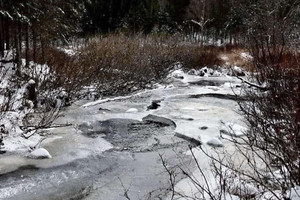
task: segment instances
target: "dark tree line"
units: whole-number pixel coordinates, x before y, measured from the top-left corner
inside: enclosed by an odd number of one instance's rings
[[[0,0],[0,53],[3,57],[5,49],[15,49],[15,60],[19,67],[21,56],[25,57],[28,65],[29,60],[37,61],[37,55],[41,55],[45,54],[44,48],[55,42],[66,43],[70,37],[80,34],[82,36],[104,33],[124,32],[131,34],[142,33],[146,34],[153,33],[165,33],[170,34],[179,32],[193,37],[197,37],[198,41],[205,42],[210,40],[234,43],[240,43],[245,41],[246,36],[249,32],[249,19],[254,17],[249,15],[262,4],[255,1],[233,0],[121,0],[15,0]],[[257,7],[248,9],[245,13],[245,7],[255,5]],[[283,10],[282,13],[287,12]]]
[[[182,23],[184,16],[186,7],[189,5],[189,1],[171,0],[101,0],[94,0],[85,2],[85,6],[86,10],[83,22],[83,31],[89,33],[104,33],[113,32],[117,30],[129,30],[132,32],[137,32],[150,33],[156,25],[160,29],[166,26],[172,31],[175,31],[176,27],[176,23]]]
[[[28,66],[30,60],[36,61],[38,55],[44,55],[46,46],[50,45],[52,41],[57,40],[66,41],[73,33],[81,31],[80,30],[81,13],[83,9],[83,5],[77,0],[66,0],[62,1],[58,0],[32,0],[28,1],[20,0],[0,0],[0,55],[4,56],[4,50],[14,49],[14,60],[17,65],[17,73],[20,73],[21,59],[22,55],[26,60],[26,66]]]
[[[179,31],[185,33],[193,32],[204,37],[217,40],[220,39],[224,40],[229,38],[231,42],[241,34],[243,30],[243,20],[238,10],[234,9],[235,5],[240,3],[233,0],[156,0],[56,0],[0,0],[0,54],[3,56],[5,49],[14,48],[16,51],[15,58],[19,64],[22,53],[23,53],[27,59],[30,55],[29,49],[32,50],[31,60],[36,61],[36,55],[38,51],[43,54],[44,47],[54,41],[66,42],[68,38],[76,34],[87,35],[101,33],[123,32],[132,33],[142,33],[147,34],[155,32],[174,33]],[[21,52],[23,48],[26,52]]]
[[[239,31],[239,27],[241,20],[233,8],[234,4],[232,0],[156,0],[93,0],[85,2],[86,9],[83,24],[83,31],[90,33],[104,33],[113,32],[117,30],[127,30],[137,32],[149,33],[155,30],[173,33],[185,29],[189,27],[189,20],[194,20],[203,26],[205,26],[205,34],[211,36],[218,38],[221,37],[223,38],[229,35],[235,35],[234,31]],[[203,34],[204,28],[195,25],[194,29]]]

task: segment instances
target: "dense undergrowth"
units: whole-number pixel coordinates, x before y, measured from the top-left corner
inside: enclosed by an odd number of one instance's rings
[[[130,37],[122,35],[110,35],[105,37],[93,37],[76,49],[74,54],[70,55],[56,48],[47,48],[45,55],[45,61],[57,76],[55,83],[52,83],[53,87],[64,87],[69,94],[75,94],[84,86],[89,86],[93,85],[96,89],[97,93],[104,96],[129,93],[139,89],[152,87],[152,84],[162,81],[166,76],[176,65],[180,64],[185,70],[198,69],[206,66],[211,67],[223,66],[227,63],[221,58],[222,54],[231,54],[234,60],[240,60],[240,65],[248,66],[248,61],[241,59],[238,52],[242,50],[242,47],[233,45],[215,46],[206,46],[202,47],[195,43],[188,43],[170,37],[144,36],[134,36]],[[51,85],[45,82],[44,89]]]

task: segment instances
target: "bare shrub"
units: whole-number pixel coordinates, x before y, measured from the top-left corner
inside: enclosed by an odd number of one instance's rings
[[[83,67],[78,71],[85,71],[85,75],[89,77],[90,84],[98,85],[98,91],[104,95],[109,95],[119,93],[123,94],[145,87],[154,82],[158,82],[164,78],[175,63],[181,63],[184,69],[197,69],[206,66],[210,67],[223,65],[225,63],[217,56],[221,52],[225,52],[227,48],[210,46],[201,47],[196,44],[191,44],[185,43],[175,37],[151,36],[138,36],[110,35],[105,37],[100,36],[90,39],[89,43],[79,51],[77,59],[79,67]]]
[[[127,93],[131,91],[134,87],[139,88],[143,87],[152,81],[162,78],[169,69],[170,65],[176,61],[171,59],[166,54],[165,50],[162,46],[156,45],[148,45],[147,40],[141,41],[137,38],[130,38],[123,36],[109,36],[104,38],[91,41],[86,48],[82,49],[79,54],[81,66],[85,66],[84,70],[86,70],[89,74],[91,82],[97,85],[102,94]]]
[[[294,41],[295,33],[299,33],[299,1],[271,1],[260,0],[255,2],[241,1],[246,4],[240,4],[246,16],[245,22],[249,29],[249,41],[248,46],[253,58],[252,63],[253,75],[252,80],[257,80],[253,83],[244,82],[243,93],[247,101],[238,102],[240,110],[250,130],[244,136],[239,138],[233,137],[234,133],[230,130],[232,137],[225,137],[234,147],[233,152],[225,151],[212,154],[201,147],[200,148],[212,161],[213,170],[217,180],[221,180],[218,185],[219,190],[214,191],[210,190],[204,191],[200,186],[199,193],[213,194],[212,199],[225,199],[218,194],[226,193],[237,196],[241,199],[292,199],[291,195],[298,199],[300,195],[296,190],[300,183],[300,103],[300,71],[299,48]],[[196,185],[201,184],[205,186],[205,182],[193,181]],[[204,170],[200,166],[198,170]],[[197,157],[193,159],[197,162]]]
[[[182,54],[185,56],[182,58],[182,62],[185,63],[185,68],[190,69],[195,69],[207,66],[208,67],[222,66],[224,63],[218,56],[219,53],[222,52],[222,49],[217,47],[211,46],[205,46],[201,48],[202,47],[196,46],[192,46],[186,45],[188,46],[182,46]]]
[[[175,64],[181,63],[184,69],[198,69],[206,66],[211,67],[224,65],[225,62],[218,56],[223,53],[234,52],[244,48],[236,45],[226,45],[218,47],[214,46],[200,46],[196,43],[191,43],[183,42],[181,38],[175,36],[161,35],[152,35],[146,36],[142,35],[128,36],[120,34],[111,34],[105,36],[103,35],[92,37],[79,49],[75,55],[68,55],[63,51],[53,47],[44,47],[44,54],[35,56],[36,62],[41,64],[46,63],[53,77],[40,81],[38,92],[50,90],[58,90],[62,88],[71,96],[75,96],[82,87],[93,85],[97,87],[98,93],[104,96],[118,94],[126,94],[141,88],[150,87],[152,83],[161,81]],[[33,52],[29,50],[29,57],[33,57]]]
[[[45,51],[44,55],[37,54],[36,59],[36,63],[32,63],[30,71],[28,75],[29,78],[34,78],[37,83],[38,87],[37,89],[39,93],[49,90],[57,90],[63,88],[71,96],[79,91],[82,87],[82,85],[86,84],[87,79],[85,78],[87,77],[84,73],[84,67],[80,66],[78,61],[78,57],[74,55],[74,56],[69,55],[61,50],[54,47],[48,47],[43,50]],[[35,66],[38,64],[42,66],[37,70]],[[33,51],[29,51],[30,56]]]

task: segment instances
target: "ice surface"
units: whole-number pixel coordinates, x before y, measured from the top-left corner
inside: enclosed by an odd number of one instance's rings
[[[240,88],[234,86],[240,85],[241,81],[237,78],[228,76],[220,71],[218,77],[211,75],[217,72],[209,73],[204,77],[188,74],[179,69],[171,73],[168,77],[169,82],[165,85],[159,85],[156,89],[142,91],[126,96],[101,99],[96,101],[90,101],[82,100],[75,103],[66,109],[63,116],[57,119],[54,123],[61,124],[71,124],[74,126],[46,130],[46,139],[40,137],[32,137],[26,142],[21,137],[7,138],[5,145],[7,149],[23,151],[29,151],[31,147],[35,147],[38,143],[40,148],[48,149],[47,150],[53,159],[38,160],[26,159],[22,157],[11,157],[10,162],[8,157],[0,158],[0,171],[6,171],[10,168],[16,168],[16,166],[33,165],[38,167],[47,168],[62,166],[84,159],[89,159],[94,156],[96,157],[108,150],[114,151],[115,146],[106,140],[108,136],[95,129],[97,123],[113,119],[123,120],[125,119],[138,121],[133,126],[133,131],[137,136],[141,136],[140,126],[138,122],[142,122],[144,117],[149,116],[160,116],[176,123],[176,129],[164,136],[150,137],[146,140],[150,145],[149,151],[153,150],[155,146],[162,144],[166,147],[173,146],[173,139],[176,132],[201,141],[205,147],[210,148],[207,144],[227,147],[228,143],[219,139],[220,131],[223,127],[222,122],[229,123],[235,122],[234,129],[238,131],[244,130],[244,125],[241,121],[241,117],[237,113],[237,104],[232,100],[210,97],[201,96],[201,94],[216,94],[229,95],[240,94]],[[96,137],[86,137],[78,127],[84,123],[92,131],[98,131]],[[197,157],[201,160],[201,164],[205,169],[209,170],[209,160],[201,153],[197,151]],[[153,154],[149,153],[151,160],[147,161],[147,165],[157,167],[157,160],[154,155],[158,153],[154,150]],[[160,99],[160,105],[159,109],[148,110],[147,108],[152,102]],[[189,185],[188,180],[182,180],[176,187],[176,188],[185,190]],[[207,81],[216,82],[219,84],[209,84],[203,85],[194,83],[201,81]],[[7,192],[18,193],[15,188],[7,189]],[[138,163],[146,161],[141,154]],[[144,175],[143,169],[134,168]],[[199,98],[191,98],[192,95],[200,95]],[[113,138],[113,141],[119,141],[123,138]],[[130,161],[126,161],[127,165],[131,166]],[[207,171],[208,176],[214,176]],[[94,168],[89,168],[86,170],[94,170]],[[200,176],[196,172],[194,176]],[[138,184],[134,188],[138,190]],[[202,130],[201,127],[208,127]],[[78,175],[77,172],[73,176]],[[152,133],[148,131],[147,134]],[[118,158],[119,154],[115,156]]]

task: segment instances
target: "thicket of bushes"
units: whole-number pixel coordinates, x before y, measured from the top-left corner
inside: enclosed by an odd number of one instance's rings
[[[79,87],[92,85],[96,86],[98,91],[102,95],[125,94],[135,90],[151,86],[151,83],[158,82],[165,78],[174,65],[179,63],[183,66],[185,70],[202,68],[206,66],[211,67],[224,65],[224,61],[220,57],[221,54],[227,52],[234,52],[241,47],[230,45],[219,47],[211,46],[201,47],[196,44],[184,43],[179,40],[172,37],[142,36],[135,36],[129,37],[122,35],[108,35],[110,36],[95,37],[91,39],[84,45],[78,49],[76,54],[71,56],[62,51],[53,48],[46,50],[46,62],[57,76],[54,87],[64,87],[71,95],[73,91],[78,91]],[[49,84],[45,84],[43,88],[47,88]]]

